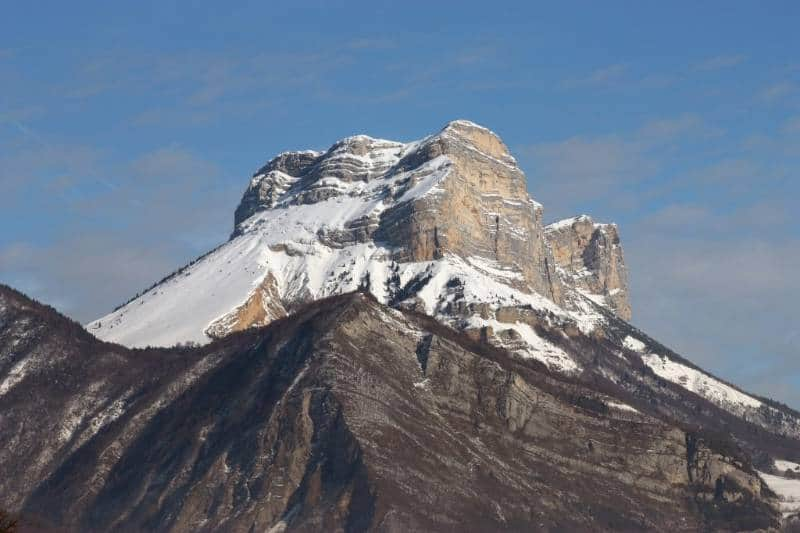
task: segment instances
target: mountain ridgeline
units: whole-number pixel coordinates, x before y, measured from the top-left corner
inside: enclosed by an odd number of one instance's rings
[[[620,229],[583,215],[544,226],[543,207],[528,195],[525,176],[498,135],[469,121],[454,121],[433,135],[407,143],[356,136],[341,140],[326,151],[285,152],[271,160],[253,175],[239,204],[230,240],[84,328],[9,288],[0,287],[0,464],[7,474],[0,482],[0,505],[37,527],[81,531],[229,531],[340,530],[344,531],[641,530],[776,530],[791,527],[800,506],[800,482],[791,471],[800,461],[800,414],[783,405],[745,392],[709,374],[634,327]]]

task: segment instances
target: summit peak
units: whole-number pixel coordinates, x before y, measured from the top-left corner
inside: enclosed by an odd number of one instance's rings
[[[305,302],[357,290],[368,290],[380,303],[416,309],[461,329],[475,328],[494,315],[486,309],[526,306],[574,321],[570,314],[585,300],[612,308],[604,301],[575,292],[574,279],[563,274],[567,268],[553,253],[559,242],[548,235],[543,222],[543,208],[528,195],[526,178],[500,137],[487,128],[467,120],[453,120],[437,133],[407,143],[359,135],[342,138],[325,151],[284,152],[272,159],[252,176],[235,214],[235,229],[230,241],[188,267],[182,275],[168,279],[169,290],[159,286],[90,326],[96,335],[130,345],[205,342],[243,328],[266,324],[287,314]],[[159,320],[160,309],[174,307],[175,303],[192,310],[191,318],[172,325],[173,316]],[[549,363],[576,371],[575,363],[553,354]],[[212,290],[194,285],[214,279]],[[167,307],[162,299],[174,300]]]

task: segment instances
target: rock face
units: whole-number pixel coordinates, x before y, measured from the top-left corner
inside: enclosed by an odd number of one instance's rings
[[[520,279],[512,278],[510,285],[525,292],[535,292],[557,303],[562,303],[562,288],[555,272],[552,256],[543,238],[542,207],[527,195],[525,177],[501,140],[492,132],[469,122],[458,121],[450,124],[438,135],[398,162],[399,168],[418,168],[427,162],[446,158],[450,167],[447,178],[441,181],[438,194],[421,196],[412,202],[397,204],[382,214],[376,238],[398,249],[397,260],[418,262],[435,260],[451,254],[464,258],[478,258],[501,265],[508,272],[521,274]]]
[[[132,350],[95,340],[78,325],[0,285],[0,506],[22,514],[23,524],[69,531],[345,531],[642,530],[663,531],[752,530],[779,527],[777,505],[740,449],[728,438],[717,439],[632,408],[622,387],[600,388],[549,372],[542,363],[521,361],[510,353],[473,340],[424,315],[385,307],[367,294],[352,294],[314,302],[264,328],[249,328],[199,348]],[[591,341],[577,332],[572,342],[562,337],[558,346],[571,353],[586,351],[579,343]]]
[[[211,323],[206,329],[206,334],[213,338],[220,338],[232,332],[239,331],[252,327],[262,326],[284,317],[288,314],[281,302],[276,279],[270,271],[260,283],[258,287],[251,293],[246,301],[232,312],[228,313]]]
[[[381,200],[381,205],[348,220],[342,231],[326,234],[326,243],[333,246],[373,240],[390,247],[392,260],[403,263],[433,261],[452,254],[463,258],[477,257],[500,264],[522,276],[513,286],[527,292],[535,291],[560,304],[562,296],[560,280],[555,274],[553,259],[543,237],[542,207],[528,197],[524,176],[505,145],[493,132],[467,121],[453,121],[438,134],[416,142],[405,144],[362,136],[347,138],[335,144],[326,152],[294,152],[282,154],[260,169],[247,188],[235,215],[236,235],[244,231],[242,224],[255,214],[276,207],[317,203],[341,196],[363,195],[370,182],[387,182],[373,191]]]
[[[587,214],[577,217],[560,221],[546,227],[545,234],[547,242],[559,267],[559,273],[565,283],[582,291],[587,295],[612,309],[617,315],[626,320],[630,320],[632,315],[628,294],[627,275],[618,229],[615,224],[597,224]]]

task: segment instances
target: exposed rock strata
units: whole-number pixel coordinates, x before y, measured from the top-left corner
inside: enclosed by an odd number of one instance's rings
[[[282,304],[276,279],[270,271],[255,290],[251,293],[246,301],[238,307],[210,324],[206,331],[207,335],[213,338],[220,338],[232,332],[240,331],[252,327],[257,327],[266,325],[278,319],[285,317],[288,313]]]
[[[513,284],[520,289],[539,293],[558,303],[562,300],[561,280],[556,276],[552,257],[543,238],[542,207],[528,196],[524,175],[502,141],[491,131],[466,121],[454,121],[435,136],[408,145],[361,136],[348,138],[335,144],[324,154],[313,152],[293,152],[281,154],[258,172],[245,192],[235,216],[236,232],[242,232],[241,224],[257,212],[283,205],[315,203],[342,195],[359,194],[359,189],[342,185],[379,180],[395,175],[406,176],[380,189],[386,209],[373,218],[368,215],[351,220],[337,236],[329,235],[328,242],[344,244],[373,239],[395,249],[394,260],[401,262],[435,261],[450,253],[464,258],[476,256],[499,263],[522,274],[522,280]],[[435,193],[404,200],[405,195],[433,173],[447,168],[447,176],[437,183]]]
[[[627,273],[617,226],[613,224],[596,224],[589,216],[583,215],[575,218],[563,220],[547,226],[545,230],[545,236],[559,267],[559,272],[565,284],[577,288],[593,298],[598,298],[601,303],[606,304],[623,319],[630,320],[632,315],[628,292]]]
[[[399,255],[399,261],[427,261],[441,258],[449,253],[466,258],[475,256],[499,263],[508,270],[522,273],[522,283],[511,281],[512,286],[528,291],[532,290],[558,303],[562,302],[562,287],[555,273],[552,257],[543,237],[542,207],[531,199],[527,193],[525,177],[501,140],[493,132],[467,122],[453,122],[441,133],[398,162],[399,168],[411,168],[445,155],[451,166],[448,176],[439,185],[440,193],[419,198],[409,204],[400,204],[384,212],[376,238],[404,250]]]

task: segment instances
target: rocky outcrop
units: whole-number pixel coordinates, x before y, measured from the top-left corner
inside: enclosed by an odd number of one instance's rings
[[[562,302],[562,286],[556,275],[552,256],[545,242],[542,220],[542,206],[533,201],[527,193],[525,177],[503,142],[491,131],[467,121],[457,121],[449,124],[440,134],[425,142],[398,162],[399,168],[416,168],[425,163],[445,158],[449,167],[447,175],[437,186],[436,194],[422,196],[409,203],[401,203],[384,211],[376,238],[400,249],[396,260],[417,262],[439,259],[449,253],[465,258],[476,257],[495,262],[510,271],[522,273],[521,279],[510,283],[517,288],[538,293],[558,303]]]
[[[727,442],[705,438],[690,431],[686,436],[687,462],[689,482],[694,492],[694,500],[711,530],[727,530],[729,517],[735,516],[740,530],[762,530],[773,524],[767,524],[763,517],[775,503],[774,497],[753,468],[748,458]]]
[[[235,228],[256,213],[276,206],[289,195],[289,204],[294,205],[314,203],[355,191],[342,189],[342,185],[357,182],[367,182],[385,175],[396,162],[407,147],[402,143],[372,138],[365,135],[358,135],[340,140],[323,153],[309,150],[283,153],[274,158],[256,173],[244,193],[234,217]]]
[[[627,275],[618,229],[615,224],[597,224],[587,214],[577,217],[560,221],[545,227],[545,236],[559,269],[559,273],[564,283],[578,289],[591,298],[607,306],[623,319],[630,320],[632,315],[628,292]]]
[[[236,209],[234,217],[235,226],[258,212],[275,206],[280,197],[285,194],[291,185],[307,172],[320,157],[320,153],[312,151],[285,152],[273,159],[255,174]]]
[[[314,204],[341,196],[368,196],[366,188],[358,183],[384,182],[372,192],[382,199],[381,209],[347,220],[342,229],[321,235],[328,245],[339,246],[371,240],[390,246],[394,261],[417,262],[437,260],[450,253],[464,258],[478,257],[499,263],[522,277],[513,283],[517,289],[541,294],[560,304],[563,290],[543,234],[542,207],[528,196],[524,175],[500,138],[487,129],[467,121],[453,121],[437,134],[417,142],[405,144],[360,135],[339,141],[323,154],[315,152],[292,152],[281,154],[256,173],[236,210],[234,235],[242,234],[241,224],[256,213],[279,206]],[[427,189],[428,194],[414,194],[415,189]]]
[[[249,328],[263,326],[284,317],[288,314],[282,304],[276,278],[270,271],[244,303],[211,323],[205,331],[208,336],[214,338],[220,338],[232,332],[240,331]]]
[[[0,286],[0,469],[0,506],[22,513],[23,522],[68,531],[356,531],[633,530],[678,531],[767,529],[779,525],[774,503],[731,441],[716,442],[634,409],[624,398],[548,372],[543,365],[523,363],[509,353],[469,339],[426,316],[384,307],[367,294],[352,294],[316,302],[268,326],[234,333],[205,347],[189,349],[129,350],[94,340],[72,322],[6,288]]]

